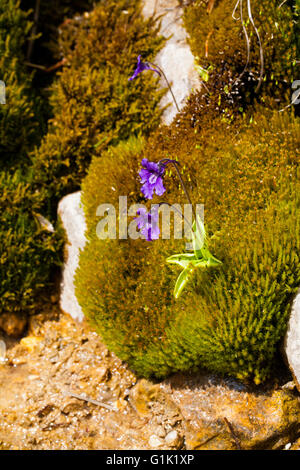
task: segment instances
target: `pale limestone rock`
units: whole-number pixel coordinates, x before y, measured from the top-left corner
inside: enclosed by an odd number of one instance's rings
[[[6,360],[6,343],[2,340],[0,338],[0,364],[5,362]]]
[[[83,317],[83,312],[75,296],[74,277],[79,261],[79,256],[80,250],[84,247],[86,242],[85,235],[86,226],[84,214],[81,204],[81,191],[66,196],[59,202],[58,209],[58,214],[60,217],[67,236],[68,242],[66,246],[66,260],[63,268],[61,285],[60,300],[60,306],[63,311],[69,314],[76,320],[82,321]]]
[[[163,70],[172,87],[179,109],[182,109],[188,97],[194,89],[200,89],[200,82],[199,77],[195,69],[194,58],[187,41],[187,33],[183,26],[182,16],[183,10],[179,5],[178,0],[144,0],[143,4],[143,14],[146,18],[153,15],[157,16],[162,15],[160,33],[165,37],[173,36],[166,42],[164,47],[155,58],[154,63],[159,65]],[[163,114],[163,123],[169,125],[177,113],[170,91],[162,98],[160,105],[163,106],[170,104]],[[165,79],[161,78],[161,86],[166,87]]]
[[[294,378],[297,387],[300,392],[300,290],[299,290],[293,302],[291,312],[290,318],[288,323],[288,327],[285,338],[284,343],[284,350],[289,366]]]
[[[177,431],[175,430],[171,430],[165,437],[165,442],[167,445],[174,446],[178,445],[180,441],[180,438]]]
[[[151,448],[156,449],[162,446],[163,445],[163,441],[157,436],[155,435],[151,435],[149,439],[149,445]]]

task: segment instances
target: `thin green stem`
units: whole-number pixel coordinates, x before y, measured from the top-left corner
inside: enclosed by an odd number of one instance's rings
[[[186,197],[188,201],[192,208],[192,212],[194,216],[196,225],[198,229],[200,234],[201,234],[201,228],[198,221],[196,212],[188,191],[181,174],[178,168],[179,163],[175,160],[168,159],[164,159],[159,162],[161,163],[171,163],[174,167],[183,189]]]
[[[188,225],[192,231],[193,233],[193,228],[189,221],[186,219],[182,211],[179,210],[176,206],[172,205],[167,202],[163,201],[164,202],[159,203],[159,206],[166,205],[169,207],[172,207],[184,220]]]

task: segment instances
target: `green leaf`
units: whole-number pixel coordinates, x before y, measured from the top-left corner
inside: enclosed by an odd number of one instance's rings
[[[217,259],[211,254],[206,245],[206,233],[204,225],[199,216],[198,215],[197,220],[198,223],[194,220],[192,227],[192,233],[194,253],[184,253],[172,255],[165,260],[171,264],[178,264],[183,270],[178,277],[175,285],[174,292],[175,300],[179,297],[195,268],[207,268],[219,265],[223,263]]]
[[[195,260],[196,261],[197,259],[194,253],[185,253],[181,254],[176,254],[169,257],[168,257],[166,261],[169,263],[173,264],[177,264],[181,266],[183,269],[187,268],[190,263]]]
[[[218,266],[222,264],[222,262],[213,256],[212,255],[208,258],[207,263],[207,267],[211,267]]]
[[[200,76],[203,81],[208,82],[209,78],[209,74],[208,70],[205,69],[199,65],[195,65],[195,68],[197,72],[198,72]]]
[[[176,298],[177,300],[181,293],[189,279],[190,275],[191,275],[192,271],[191,269],[184,269],[180,274],[177,279],[174,290],[174,292],[175,300]]]
[[[193,230],[192,233],[193,243],[193,247],[196,258],[200,259],[201,258],[205,257],[203,253],[203,249],[205,249],[206,235],[206,233],[204,225],[200,217],[198,215],[197,220],[197,225],[195,219],[192,226]]]
[[[192,264],[194,268],[206,268],[208,265],[208,260],[207,260],[203,258],[201,259],[199,259],[192,261]]]

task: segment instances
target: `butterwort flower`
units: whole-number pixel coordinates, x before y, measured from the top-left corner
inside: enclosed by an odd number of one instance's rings
[[[131,81],[137,77],[137,75],[145,70],[151,70],[157,73],[159,74],[157,75],[161,75],[159,71],[156,69],[150,66],[151,65],[147,62],[143,62],[141,59],[141,55],[139,55],[138,58],[137,65],[133,75],[127,80],[129,80]]]
[[[140,231],[147,241],[158,240],[160,232],[158,222],[159,224],[159,220],[158,207],[157,205],[152,208],[150,212],[149,212],[144,208],[139,209],[137,212],[138,217],[134,219],[137,221],[137,226]]]
[[[166,190],[163,185],[163,181],[162,177],[165,171],[165,164],[158,164],[154,162],[149,162],[148,159],[144,158],[141,163],[144,168],[140,170],[139,175],[141,179],[142,186],[141,191],[147,199],[152,199],[154,190],[158,196],[162,196]]]

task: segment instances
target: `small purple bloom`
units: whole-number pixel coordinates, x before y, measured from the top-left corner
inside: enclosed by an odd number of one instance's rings
[[[137,226],[140,231],[147,241],[158,240],[160,232],[158,222],[159,224],[159,220],[158,207],[156,204],[148,213],[145,208],[142,208],[137,211],[138,217],[134,219],[137,221]]]
[[[141,191],[147,199],[153,199],[153,192],[155,191],[158,196],[162,196],[166,189],[164,188],[162,176],[165,170],[165,164],[160,165],[154,162],[149,162],[148,159],[144,158],[141,163],[144,168],[140,170],[139,175],[141,179],[142,186]]]
[[[137,66],[134,72],[134,73],[128,80],[132,81],[132,80],[136,78],[138,74],[145,70],[151,70],[157,73],[159,74],[157,75],[161,75],[159,71],[154,68],[153,68],[146,62],[142,62],[141,57],[141,55],[139,55],[138,58]]]

